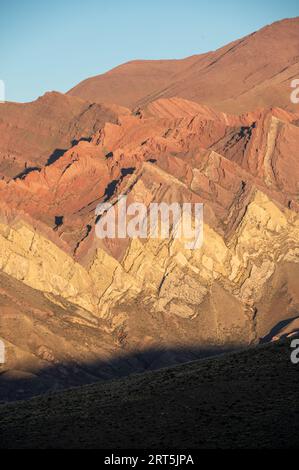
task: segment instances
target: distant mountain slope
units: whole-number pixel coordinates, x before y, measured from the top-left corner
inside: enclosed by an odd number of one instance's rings
[[[90,78],[82,82],[69,91],[69,95],[76,96],[88,100],[100,102],[103,98],[105,102],[114,103],[129,107],[133,107],[146,96],[152,94],[157,90],[168,86],[170,80],[194,63],[197,59],[196,56],[182,60],[133,61],[120,66],[104,74]]]
[[[131,107],[143,106],[159,98],[180,97],[212,106],[222,111],[231,112],[245,112],[261,106],[277,106],[294,110],[294,105],[290,102],[291,80],[299,77],[299,18],[294,18],[281,21],[266,27],[257,32],[230,44],[216,51],[176,61],[136,61],[125,64],[105,74],[85,80],[69,92],[69,94],[93,101],[103,101],[112,102]]]
[[[292,364],[290,358],[291,351],[289,342],[282,342],[205,361],[192,363],[179,367],[131,377],[124,380],[84,387],[15,404],[0,406],[0,448],[77,448],[118,449],[194,449],[217,448],[279,448],[290,449],[299,447],[299,410],[298,397],[299,391],[298,366]]]

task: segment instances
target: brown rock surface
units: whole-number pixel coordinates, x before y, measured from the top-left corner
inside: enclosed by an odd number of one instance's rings
[[[211,106],[225,112],[243,112],[266,106],[276,106],[296,110],[290,101],[291,81],[299,75],[298,51],[299,47],[299,18],[294,18],[275,23],[218,50],[200,55],[196,55],[180,61],[138,61],[125,64],[105,74],[86,80],[73,89],[68,93],[88,100],[101,102],[106,101],[131,107],[142,106],[160,98],[179,97]]]
[[[13,177],[28,172],[33,168],[40,167],[48,162],[51,163],[61,156],[71,145],[82,139],[89,140],[92,134],[96,131],[107,121],[116,122],[119,115],[129,113],[125,108],[85,102],[80,99],[54,92],[50,92],[32,103],[21,104],[17,103],[10,103],[0,104],[0,176]]]

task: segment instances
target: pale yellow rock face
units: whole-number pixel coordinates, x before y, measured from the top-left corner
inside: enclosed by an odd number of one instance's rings
[[[150,240],[143,246],[134,241],[129,248],[124,265],[126,270],[142,283],[157,289],[158,305],[154,304],[153,308],[167,310],[176,315],[184,317],[195,317],[200,311],[200,306],[210,292],[213,282],[218,281],[231,294],[243,303],[244,307],[253,305],[260,300],[265,284],[273,274],[277,263],[285,261],[298,263],[299,233],[298,219],[290,212],[283,213],[261,193],[257,192],[255,199],[250,205],[244,218],[233,238],[226,245],[220,236],[209,227],[205,225],[204,244],[200,250],[188,251],[177,240],[169,244],[164,257],[163,250],[153,249],[153,244]]]
[[[73,261],[71,257],[66,254],[54,244],[35,231],[24,223],[20,222],[10,227],[3,224],[0,225],[0,261],[2,271],[29,286],[37,290],[47,293],[60,296],[67,299],[73,299],[75,303],[91,311],[95,310],[97,303],[97,298],[92,291],[92,282],[88,274],[84,268]]]
[[[68,255],[28,225],[20,221],[9,226],[4,223],[0,224],[0,267],[3,272],[39,291],[64,298],[101,318],[111,319],[119,307],[123,309],[141,296],[150,312],[166,313],[182,319],[194,319],[201,315],[206,303],[210,302],[211,315],[215,315],[215,327],[214,336],[228,335],[229,327],[234,327],[237,331],[250,328],[249,324],[254,306],[260,302],[264,294],[265,285],[270,281],[278,265],[283,262],[299,264],[299,218],[289,210],[282,211],[261,192],[257,192],[242,221],[231,239],[226,242],[206,224],[204,228],[204,245],[198,250],[186,250],[183,242],[179,240],[162,240],[150,239],[141,242],[138,238],[131,241],[121,263],[100,248],[95,252],[94,259],[87,268],[77,263]],[[228,309],[238,311],[237,319],[226,314]]]

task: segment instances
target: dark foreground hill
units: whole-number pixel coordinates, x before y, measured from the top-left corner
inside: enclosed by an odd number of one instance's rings
[[[192,363],[172,369],[167,369],[104,384],[88,386],[53,395],[44,396],[25,402],[0,406],[0,448],[107,448],[115,450],[125,448],[168,448],[183,449],[212,448],[299,448],[299,366],[293,365],[290,360],[291,349],[289,340],[233,354],[224,355],[214,359]]]

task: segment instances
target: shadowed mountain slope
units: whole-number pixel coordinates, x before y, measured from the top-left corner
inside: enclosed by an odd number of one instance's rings
[[[0,448],[69,448],[124,449],[184,449],[231,448],[298,449],[299,443],[298,367],[290,362],[291,344],[287,341],[205,361],[190,363],[183,366],[103,384],[88,386],[19,403],[0,406]]]

